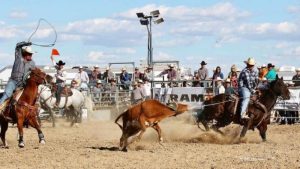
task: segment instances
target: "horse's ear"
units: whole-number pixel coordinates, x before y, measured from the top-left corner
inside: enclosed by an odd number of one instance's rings
[[[279,78],[277,73],[276,76],[276,80],[280,79]]]
[[[283,77],[279,78],[282,80],[283,80]]]

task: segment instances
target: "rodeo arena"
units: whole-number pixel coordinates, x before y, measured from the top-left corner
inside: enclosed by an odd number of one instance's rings
[[[149,43],[148,58],[137,63],[133,61],[89,65],[77,65],[65,62],[58,46],[53,43],[48,46],[50,58],[48,63],[34,63],[35,50],[44,47],[30,40],[36,35],[34,31],[28,40],[17,43],[15,47],[15,62],[0,69],[1,109],[1,163],[0,168],[300,168],[300,122],[299,118],[300,90],[300,67],[276,65],[267,62],[258,66],[255,57],[245,56],[242,68],[240,63],[231,63],[229,72],[224,72],[220,66],[209,70],[209,61],[204,57],[199,59],[199,69],[184,68],[178,60],[153,60],[151,37]],[[55,31],[54,27],[42,18],[39,22],[45,21]],[[138,17],[146,17],[140,13],[137,13]],[[154,10],[153,15],[157,15]]]

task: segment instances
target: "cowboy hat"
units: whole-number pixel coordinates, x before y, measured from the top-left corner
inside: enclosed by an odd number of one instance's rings
[[[83,66],[81,65],[77,68],[82,69],[83,69]]]
[[[95,65],[94,68],[99,68],[99,66],[97,65]]]
[[[236,69],[236,65],[234,63],[231,67],[231,69],[237,70]]]
[[[58,65],[66,65],[64,64],[66,63],[61,60],[60,60],[55,64]]]
[[[298,68],[297,67],[296,72],[300,72],[300,68]]]
[[[136,82],[141,83],[143,84],[144,83],[143,80],[140,79]]]
[[[76,84],[79,83],[75,80],[72,80],[71,83],[72,84]]]
[[[255,61],[254,58],[249,57],[247,61],[245,61],[243,62],[249,65],[254,66],[255,65]]]
[[[204,61],[203,61],[199,64],[203,65],[207,65],[208,64]]]
[[[268,78],[264,77],[263,76],[262,81],[267,81],[267,79]]]
[[[126,67],[125,69],[124,67],[120,70],[125,71],[126,71]]]
[[[230,78],[226,78],[225,82],[228,83],[232,82],[231,81]]]
[[[270,68],[270,67],[274,67],[276,66],[271,63],[268,63],[267,67]]]
[[[107,67],[106,66],[106,70],[109,70],[111,68]]]
[[[171,67],[169,68],[174,68],[174,64],[171,64],[167,66]]]
[[[223,79],[219,77],[218,78],[217,76],[216,81],[223,81]]]
[[[139,68],[137,67],[135,67],[135,70],[139,70]]]
[[[137,86],[138,84],[136,81],[132,83],[132,86]]]
[[[266,66],[266,64],[264,64],[260,67],[263,68],[267,67]]]
[[[22,47],[23,52],[25,52],[31,54],[38,53],[34,51],[33,51],[31,47],[32,46],[26,46]]]
[[[101,80],[97,80],[96,84],[97,83],[98,84],[102,84],[102,81]]]

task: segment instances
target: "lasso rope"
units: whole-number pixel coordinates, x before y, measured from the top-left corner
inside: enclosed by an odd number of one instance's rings
[[[40,23],[43,21],[46,23],[53,29],[55,36],[54,42],[50,44],[45,45],[41,44],[38,44],[32,43],[32,45],[44,47],[51,47],[55,45],[57,38],[57,34],[56,30],[53,25],[50,24],[46,19],[42,18],[40,18],[38,22],[38,24],[36,28],[33,33],[29,36],[28,41],[29,43],[31,40],[31,39],[36,33],[40,26]]]

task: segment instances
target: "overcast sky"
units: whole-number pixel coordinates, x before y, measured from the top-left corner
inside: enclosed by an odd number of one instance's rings
[[[158,25],[153,25],[153,36],[154,60],[179,60],[181,65],[195,69],[199,67],[199,63],[204,60],[208,63],[208,67],[212,69],[219,65],[226,70],[235,62],[241,69],[244,65],[243,61],[250,57],[254,57],[259,65],[270,62],[277,66],[290,65],[300,67],[300,31],[299,27],[300,17],[300,2],[296,0],[272,1],[250,0],[252,1],[240,0],[219,1],[213,0],[162,0],[158,1],[148,0],[98,0],[72,1],[50,0],[0,0],[1,4],[0,9],[0,68],[13,63],[15,44],[19,41],[27,41],[28,37],[35,29],[39,18],[45,18],[55,27],[58,34],[57,42],[55,46],[61,54],[57,60],[62,59],[70,65],[86,64],[103,66],[110,62],[125,62],[134,61],[138,64],[140,59],[146,59],[147,53],[147,30],[145,26],[141,26],[135,12],[143,12],[147,14],[153,10],[159,9],[165,22]],[[54,35],[52,30],[47,24],[43,23],[31,41],[41,44],[53,43]],[[35,62],[40,65],[51,64],[49,57],[52,48],[32,47],[38,52],[34,57]]]

